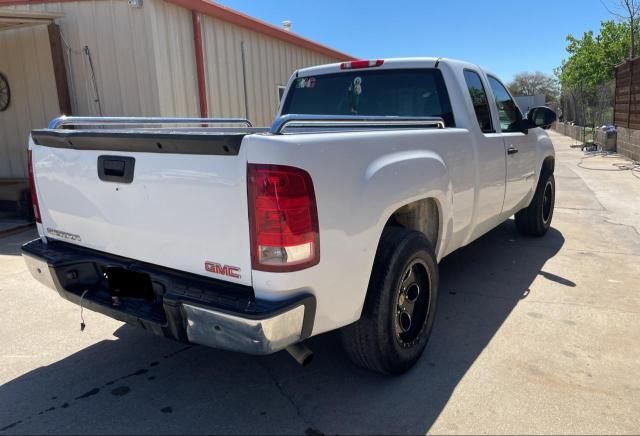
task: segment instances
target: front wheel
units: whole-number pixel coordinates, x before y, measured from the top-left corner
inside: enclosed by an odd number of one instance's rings
[[[521,233],[532,236],[544,236],[550,227],[553,215],[555,202],[555,179],[552,173],[542,172],[535,194],[530,204],[527,208],[521,210],[515,214],[515,220],[517,228]]]
[[[424,351],[432,329],[435,312],[438,283],[438,269],[433,249],[423,233],[394,227],[385,229],[379,245],[361,319],[355,323],[342,329],[343,344],[348,355],[354,363],[371,370],[387,374],[401,374],[412,367]]]

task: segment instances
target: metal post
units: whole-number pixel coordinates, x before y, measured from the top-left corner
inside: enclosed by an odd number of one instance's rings
[[[200,116],[204,118],[208,117],[208,108],[206,84],[204,58],[204,54],[200,14],[196,11],[192,9],[192,22],[195,56],[197,80],[199,99],[199,104]]]
[[[244,41],[241,41],[241,55],[242,69],[243,87],[244,95],[245,115],[245,119],[249,119],[248,96],[247,91],[246,68],[245,52],[244,45]]]

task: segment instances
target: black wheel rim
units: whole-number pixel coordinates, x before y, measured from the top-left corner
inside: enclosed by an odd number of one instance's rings
[[[399,284],[396,301],[395,322],[396,336],[401,346],[406,347],[410,347],[419,341],[421,334],[424,330],[430,309],[430,297],[431,291],[430,280],[426,264],[422,260],[416,259],[410,263],[403,273],[402,278]]]
[[[10,102],[10,90],[8,82],[5,76],[0,72],[0,112],[7,110],[9,106]]]
[[[552,185],[550,181],[548,181],[545,187],[543,198],[542,213],[543,222],[546,224],[549,222],[553,208],[553,189]]]

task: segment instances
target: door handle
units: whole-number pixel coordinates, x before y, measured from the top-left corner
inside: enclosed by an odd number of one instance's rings
[[[509,145],[507,149],[507,154],[511,155],[514,154],[518,153],[518,149],[514,146],[513,145]]]
[[[98,176],[102,181],[121,183],[130,183],[133,181],[135,164],[135,158],[118,156],[108,156],[104,155],[98,157]]]

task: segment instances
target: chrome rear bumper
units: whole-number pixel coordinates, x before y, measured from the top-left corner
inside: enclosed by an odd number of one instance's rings
[[[305,311],[305,307],[301,304],[287,311],[271,317],[262,319],[250,319],[232,315],[201,307],[184,304],[183,306],[187,320],[187,336],[190,342],[217,348],[253,354],[269,354],[283,349],[290,345],[301,341]]]
[[[140,326],[157,334],[180,341],[251,354],[270,354],[302,341],[310,336],[315,315],[315,298],[311,295],[301,295],[286,301],[274,302],[254,300],[251,288],[226,283],[114,256],[56,241],[44,245],[39,239],[23,245],[23,256],[29,270],[35,279],[58,292],[63,298],[78,304],[84,290],[89,289],[83,300],[83,307],[131,324]],[[146,302],[141,300],[123,301],[118,306],[114,306],[103,272],[105,266],[127,268],[150,275],[154,290],[160,289],[154,302]]]

